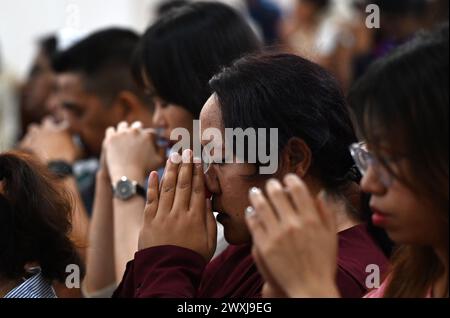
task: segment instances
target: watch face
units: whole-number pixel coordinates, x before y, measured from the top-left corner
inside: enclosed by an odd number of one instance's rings
[[[120,180],[117,184],[115,194],[119,199],[126,200],[128,199],[134,195],[136,190],[132,183],[128,180]]]

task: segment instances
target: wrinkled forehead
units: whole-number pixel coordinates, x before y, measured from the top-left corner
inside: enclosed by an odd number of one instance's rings
[[[207,136],[209,132],[213,133],[215,131],[220,132],[224,136],[224,129],[222,120],[222,116],[219,103],[217,97],[214,93],[206,102],[203,107],[200,114],[200,125],[201,123],[200,132],[201,136]],[[208,141],[206,140],[202,140],[202,143]]]

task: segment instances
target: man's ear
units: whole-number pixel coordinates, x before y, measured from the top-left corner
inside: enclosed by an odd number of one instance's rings
[[[283,158],[284,166],[290,171],[288,172],[294,173],[303,178],[306,175],[310,168],[312,160],[312,154],[311,150],[307,144],[301,138],[293,137],[288,142],[284,149],[282,154]]]
[[[124,117],[123,119],[129,123],[131,123],[140,120],[142,108],[142,103],[136,95],[129,91],[122,91],[117,95],[116,102],[117,106],[121,107]]]

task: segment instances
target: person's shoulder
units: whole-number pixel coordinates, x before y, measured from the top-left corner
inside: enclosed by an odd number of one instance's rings
[[[386,271],[388,267],[388,260],[369,233],[365,224],[360,224],[338,233],[339,239],[338,262],[338,285],[343,286],[350,291],[350,295],[359,295],[360,298],[367,289],[366,282],[367,276],[377,270],[380,279]]]
[[[356,255],[358,255],[357,259],[364,262],[368,260],[378,259],[384,263],[387,259],[380,247],[372,236],[369,232],[366,223],[361,223],[338,233],[340,259],[348,257],[354,259]]]
[[[40,268],[32,269],[32,276],[24,280],[20,285],[16,287],[6,294],[4,298],[55,298],[57,297],[55,292],[49,281],[46,280],[42,275]]]

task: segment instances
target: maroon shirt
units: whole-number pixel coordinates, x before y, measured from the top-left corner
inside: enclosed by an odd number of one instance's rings
[[[246,245],[230,246],[210,263],[206,263],[202,256],[188,249],[170,245],[147,248],[136,253],[134,260],[128,263],[124,276],[113,297],[137,297],[210,298],[250,298],[261,297],[261,290],[264,283],[251,256],[251,244]],[[338,233],[339,245],[337,284],[342,297],[361,297],[366,293],[365,280],[369,273],[365,272],[367,264],[379,264],[382,273],[386,269],[387,259],[367,231],[366,226],[362,224]]]

